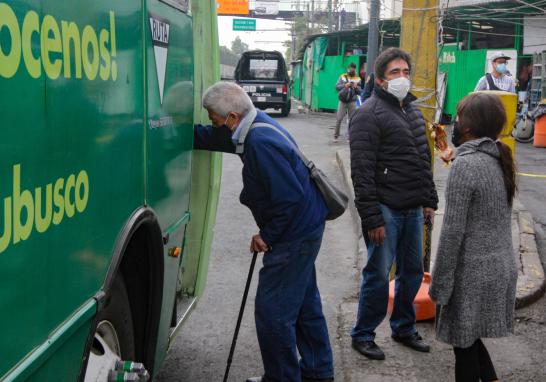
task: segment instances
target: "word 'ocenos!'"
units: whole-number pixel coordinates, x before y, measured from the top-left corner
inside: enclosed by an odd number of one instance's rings
[[[34,194],[29,190],[21,190],[21,166],[17,163],[13,168],[13,185],[12,196],[5,197],[3,205],[4,215],[3,233],[0,237],[0,253],[4,252],[12,241],[14,245],[29,238],[34,228],[40,233],[47,231],[51,224],[59,225],[65,216],[70,219],[77,213],[83,213],[87,206],[89,195],[89,178],[86,170],[81,170],[78,175],[72,174],[65,179],[60,177],[54,183],[50,183],[45,186],[45,194],[42,187],[35,187]]]
[[[60,25],[52,15],[45,15],[41,21],[37,12],[31,10],[27,12],[22,21],[22,26],[12,8],[7,3],[0,3],[0,77],[9,78],[13,77],[23,63],[29,75],[34,78],[40,78],[43,72],[51,79],[57,79],[61,74],[68,79],[73,77],[81,80],[83,73],[88,80],[95,80],[98,76],[105,81],[111,79],[115,81],[117,77],[115,19],[114,12],[110,11],[110,30],[102,29],[98,34],[92,26],[86,25],[81,33],[79,27],[75,22],[61,21]],[[32,48],[39,47],[39,51]]]

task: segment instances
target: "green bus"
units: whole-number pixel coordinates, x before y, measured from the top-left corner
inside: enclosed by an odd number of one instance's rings
[[[107,381],[118,360],[141,362],[152,376],[157,373],[171,342],[202,293],[205,283],[220,180],[221,155],[193,151],[193,124],[207,119],[199,103],[203,90],[220,78],[215,0],[9,0],[0,2],[0,196],[0,311],[0,381]]]

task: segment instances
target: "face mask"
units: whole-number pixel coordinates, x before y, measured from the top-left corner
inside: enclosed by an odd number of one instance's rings
[[[507,67],[505,63],[501,63],[503,64],[498,64],[496,67],[496,71],[499,73],[503,74],[507,72]]]
[[[461,143],[463,137],[460,130],[460,125],[458,121],[455,121],[453,125],[452,136],[451,140],[453,144],[456,147],[458,147],[462,144]]]
[[[405,77],[400,77],[386,82],[389,83],[386,90],[400,101],[404,100],[410,90],[411,84],[410,80]]]

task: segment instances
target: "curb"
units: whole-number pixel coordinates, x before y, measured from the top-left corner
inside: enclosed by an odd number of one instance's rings
[[[364,254],[366,250],[362,231],[362,227],[360,218],[354,202],[355,195],[354,194],[354,190],[350,174],[350,168],[344,163],[344,157],[349,157],[349,148],[337,150],[336,153],[336,160],[341,171],[343,180],[345,181],[345,185],[349,195],[349,210],[357,231],[358,236],[357,257],[357,261],[360,268],[362,268],[361,262],[363,262],[364,256],[359,256]]]
[[[535,224],[531,214],[521,203],[517,198],[514,202],[512,222],[514,228],[519,230],[519,235],[513,235],[514,247],[519,249],[519,256],[520,256],[516,294],[515,309],[519,309],[529,305],[536,301],[546,293],[546,282],[544,268],[541,259],[546,262],[546,234],[539,224]],[[359,240],[358,247],[358,254],[364,253],[365,248],[362,232],[360,219],[354,203],[354,191],[349,168],[345,158],[350,158],[349,149],[341,149],[336,152],[336,160],[340,169],[348,191],[349,191],[349,209],[355,225],[358,231]],[[358,257],[363,260],[363,255]]]
[[[519,200],[515,200],[514,205],[514,214],[517,219],[519,230],[519,252],[521,264],[521,268],[518,273],[518,278],[515,307],[518,309],[530,305],[544,295],[546,288],[546,283],[543,265],[541,262],[540,250],[544,256],[544,243],[545,241],[543,229],[537,224],[535,224],[531,213],[523,206]]]

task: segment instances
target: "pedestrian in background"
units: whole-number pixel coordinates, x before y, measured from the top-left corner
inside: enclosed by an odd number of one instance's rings
[[[492,71],[481,78],[477,84],[474,91],[487,90],[500,90],[515,93],[516,91],[514,78],[509,73],[507,63],[511,58],[502,52],[495,52],[491,57],[492,67]]]
[[[339,78],[336,84],[336,89],[338,92],[338,106],[334,136],[334,142],[338,142],[341,124],[344,118],[346,117],[350,119],[357,107],[356,102],[361,91],[360,84],[360,77],[356,73],[356,64],[350,63],[348,67],[347,72],[342,74]]]
[[[203,106],[207,109],[212,126],[196,125],[194,131],[194,148],[238,154],[243,162],[243,188],[239,200],[250,209],[260,230],[251,240],[250,251],[264,252],[263,265],[260,271],[255,301],[255,317],[256,329],[265,372],[262,377],[249,378],[246,382],[326,382],[333,381],[334,372],[331,346],[316,279],[315,262],[320,248],[328,210],[320,192],[310,177],[309,170],[300,158],[296,149],[296,142],[282,126],[264,112],[256,110],[246,92],[235,83],[221,82],[210,87],[203,96]],[[267,124],[271,126],[252,127],[256,123]]]
[[[395,258],[397,266],[394,305],[390,321],[393,339],[417,351],[428,352],[430,348],[417,332],[415,325],[415,311],[413,302],[423,280],[423,226],[425,219],[433,220],[438,201],[431,169],[431,155],[426,134],[424,118],[418,108],[411,103],[416,99],[410,92],[411,57],[404,51],[397,48],[389,48],[378,56],[375,63],[376,85],[372,95],[355,113],[350,124],[351,171],[355,194],[355,202],[361,221],[368,252],[367,264],[363,269],[357,320],[351,334],[353,348],[368,358],[381,360],[386,356],[374,341],[376,328],[386,316],[389,293],[389,273]]]
[[[453,142],[459,148],[448,178],[446,190],[446,206],[439,246],[433,270],[430,296],[438,305],[436,328],[437,339],[453,346],[455,355],[455,374],[457,382],[497,381],[497,377],[491,360],[481,338],[506,336],[513,332],[513,318],[516,288],[517,270],[512,244],[511,221],[511,210],[516,189],[514,161],[510,149],[497,140],[506,119],[504,108],[499,98],[495,95],[475,93],[465,97],[457,107],[458,120],[454,127]]]

